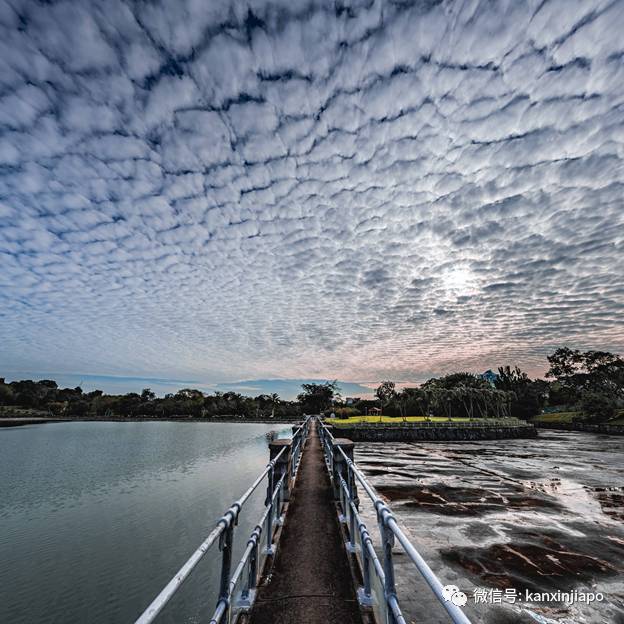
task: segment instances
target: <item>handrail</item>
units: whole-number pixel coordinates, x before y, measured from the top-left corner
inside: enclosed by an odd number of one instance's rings
[[[274,473],[279,461],[288,450],[284,448],[274,457],[246,491],[237,499],[217,522],[216,526],[140,616],[134,624],[151,624],[218,539],[222,555],[221,586],[220,593],[211,624],[218,624],[229,609],[232,594],[246,565],[251,563],[255,567],[250,577],[258,573],[257,551],[263,525],[267,524],[267,553],[271,554],[270,549],[274,520],[279,518],[283,501],[282,494],[288,477],[294,479],[297,473],[302,448],[307,437],[310,417],[306,417],[305,421],[294,431],[292,440],[298,452],[291,460],[292,471],[290,476],[283,472],[280,477]],[[233,575],[230,577],[231,556],[233,532],[237,519],[244,505],[268,474],[269,480],[265,510],[249,539],[244,554]],[[246,587],[247,593],[252,588]]]
[[[361,542],[367,544],[364,565],[366,567],[366,556],[370,556],[374,564],[373,568],[385,589],[385,598],[390,609],[390,622],[401,624],[405,623],[399,607],[394,584],[394,566],[392,556],[392,547],[395,536],[401,544],[405,552],[416,567],[450,617],[454,624],[470,624],[470,620],[457,605],[445,599],[443,595],[443,585],[411,542],[398,524],[391,510],[368,482],[353,460],[344,451],[339,444],[334,446],[334,436],[322,421],[319,421],[322,442],[331,479],[339,482],[341,506],[344,514],[349,516],[349,534],[353,546],[355,530],[353,525],[358,524]],[[368,531],[361,521],[357,509],[355,487],[348,485],[354,482],[349,473],[357,480],[373,503],[378,518],[384,557],[383,575],[380,574],[378,567],[379,560],[374,552]],[[338,450],[341,456],[341,462],[347,466],[347,478],[340,472],[336,474],[334,467],[334,447]],[[363,536],[362,527],[365,534],[368,539]],[[367,590],[365,577],[365,594]]]

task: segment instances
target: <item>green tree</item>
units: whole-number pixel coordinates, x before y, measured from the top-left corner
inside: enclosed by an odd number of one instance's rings
[[[0,405],[10,405],[14,404],[14,394],[12,389],[10,385],[6,384],[4,382],[0,384]]]
[[[144,388],[141,393],[140,398],[141,396],[141,401],[145,403],[146,402],[152,401],[156,398],[156,394],[149,388]]]
[[[331,382],[317,383],[306,383],[302,384],[303,391],[297,396],[297,400],[300,402],[305,413],[313,413],[318,414],[331,407],[332,401],[339,396],[338,384],[336,380]]]
[[[617,401],[613,395],[601,391],[586,390],[581,397],[580,405],[581,409],[585,416],[594,421],[601,423],[609,420],[616,416],[618,409],[618,405]]]
[[[382,410],[391,404],[395,400],[397,396],[395,383],[391,381],[382,381],[380,385],[376,388],[375,394],[379,400],[382,406]]]
[[[571,401],[575,402],[588,417],[600,421],[608,420],[616,413],[618,406],[624,402],[624,360],[618,355],[603,351],[587,351],[583,352],[563,347],[555,351],[548,359],[550,366],[546,376],[555,379],[558,386],[558,392],[566,392]]]
[[[583,352],[565,347],[557,349],[552,355],[547,357],[550,367],[546,374],[546,378],[554,378],[563,386],[574,389],[578,393],[584,389],[608,391],[620,396],[624,395],[624,360],[619,356],[610,352],[598,351],[589,351]]]
[[[494,381],[496,389],[508,392],[510,415],[518,418],[527,419],[539,414],[548,396],[548,383],[542,380],[531,380],[525,372],[521,371],[519,367],[504,366],[498,369],[498,378]]]

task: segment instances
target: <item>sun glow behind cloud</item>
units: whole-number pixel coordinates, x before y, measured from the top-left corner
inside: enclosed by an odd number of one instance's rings
[[[444,272],[441,276],[442,287],[446,290],[449,295],[456,296],[460,296],[475,295],[478,291],[478,283],[475,276],[469,267],[460,265]]]
[[[211,382],[272,377],[411,380],[455,368],[480,369],[516,361],[539,373],[548,351],[562,344],[622,351],[624,136],[624,3],[608,1],[351,3],[342,10],[333,2],[97,2],[0,2],[0,370],[32,370],[195,379]]]

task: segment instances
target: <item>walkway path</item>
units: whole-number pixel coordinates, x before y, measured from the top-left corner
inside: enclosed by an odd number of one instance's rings
[[[286,521],[280,541],[270,582],[265,586],[261,587],[251,613],[251,624],[362,624],[348,562],[338,525],[329,478],[324,463],[320,442],[314,422],[303,454],[295,488],[292,493]]]

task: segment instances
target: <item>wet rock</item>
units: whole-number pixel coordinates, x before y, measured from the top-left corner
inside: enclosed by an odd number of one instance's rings
[[[453,487],[442,484],[437,484],[424,487],[409,485],[382,485],[377,487],[378,492],[390,502],[400,502],[403,506],[445,515],[464,515],[475,516],[494,511],[525,509],[560,510],[561,506],[556,500],[541,496],[530,495],[521,488],[516,488],[516,492],[508,492],[502,493],[490,490],[464,487]]]
[[[518,590],[544,591],[560,589],[566,591],[580,583],[588,583],[598,576],[609,577],[623,573],[624,548],[602,542],[598,544],[581,540],[566,544],[543,535],[540,543],[525,541],[514,541],[510,543],[497,543],[484,548],[476,547],[449,549],[442,551],[442,557],[449,562],[459,565],[481,580],[486,586],[502,588],[514,588]]]

